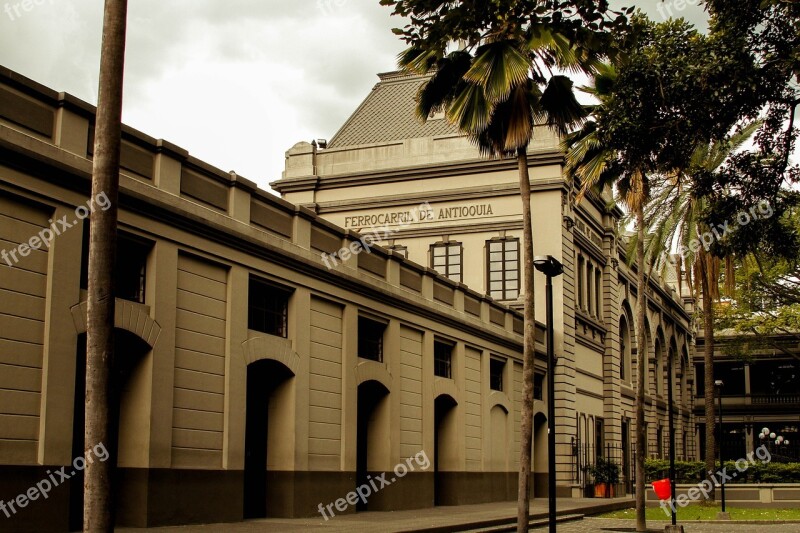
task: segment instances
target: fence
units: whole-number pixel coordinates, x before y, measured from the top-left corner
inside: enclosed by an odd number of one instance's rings
[[[583,443],[576,439],[573,443],[573,475],[575,483],[583,489],[586,496],[591,496],[595,480],[591,473],[592,468],[597,464],[598,459],[602,459],[618,466],[620,470],[620,482],[625,485],[626,492],[631,492],[634,472],[633,454],[628,454],[621,444],[607,444],[601,447],[588,443]]]

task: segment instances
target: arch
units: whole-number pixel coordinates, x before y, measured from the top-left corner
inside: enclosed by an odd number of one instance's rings
[[[456,491],[448,490],[448,473],[462,470],[459,458],[459,432],[457,416],[457,402],[453,396],[444,393],[437,396],[434,401],[434,453],[433,462],[434,484],[434,505],[458,504],[457,500],[452,497]]]
[[[665,354],[667,349],[664,332],[661,324],[657,324],[653,354],[655,395],[665,396],[667,379],[666,380],[667,364]]]
[[[505,393],[498,391],[494,391],[488,395],[488,404],[490,410],[497,406],[501,406],[507,414],[511,412],[511,403]]]
[[[653,356],[650,361],[652,366],[654,382],[653,390],[654,394],[659,396],[663,394],[664,390],[664,380],[663,347],[661,339],[657,336],[653,346]]]
[[[686,406],[691,397],[688,384],[689,375],[691,367],[688,352],[686,345],[683,345],[680,358],[680,375],[679,380],[680,384],[681,406]]]
[[[359,386],[370,381],[374,381],[380,384],[386,389],[387,393],[392,389],[392,377],[386,365],[375,361],[366,360],[358,363],[353,371],[356,378],[356,384]]]
[[[436,376],[434,380],[433,389],[434,400],[441,396],[450,396],[456,404],[460,404],[460,392],[455,384],[453,380]]]
[[[634,389],[637,385],[639,372],[643,372],[644,380],[644,391],[647,396],[650,392],[649,363],[651,356],[651,349],[653,342],[649,320],[645,317],[644,331],[645,335],[645,346],[638,347],[638,329],[634,329],[635,334],[633,336],[636,340],[632,349],[632,354],[636,354],[634,358],[632,355],[632,373],[634,377]],[[644,369],[639,369],[639,358],[642,357],[645,365]]]
[[[626,299],[621,302],[621,308],[622,316],[624,316],[631,332],[631,353],[635,355],[638,340],[636,333],[636,322],[635,318],[636,316],[629,301]]]
[[[632,379],[632,354],[634,353],[632,349],[632,339],[630,323],[624,313],[620,316],[619,323],[619,335],[620,357],[620,364],[619,375],[621,380],[629,383]]]
[[[123,299],[115,298],[115,314],[114,327],[131,333],[143,341],[151,348],[155,346],[161,331],[161,326],[149,316],[149,307]],[[88,306],[88,301],[83,301],[70,308],[76,330],[79,335],[87,332],[86,322]]]
[[[498,403],[492,406],[489,411],[488,448],[486,456],[488,467],[484,471],[493,472],[504,472],[508,470],[509,448],[509,441],[508,437],[509,431],[509,411],[502,405]]]
[[[360,363],[356,368],[363,370],[357,377],[362,380],[357,387],[356,456],[356,466],[355,487],[362,486],[367,483],[369,474],[390,468],[391,456],[391,449],[387,444],[390,439],[391,430],[390,423],[390,410],[389,391],[386,376],[382,376],[380,371],[374,371],[380,379],[364,379],[369,372]],[[368,509],[369,501],[360,501],[356,506],[356,511],[363,511]],[[373,362],[378,368],[384,366]]]
[[[259,361],[268,360],[274,361],[281,364],[290,370],[293,375],[297,375],[299,367],[300,359],[299,355],[292,350],[292,345],[290,340],[281,337],[265,335],[251,338],[242,343],[243,354],[246,364],[250,365]]]
[[[296,419],[293,404],[295,389],[295,373],[285,364],[272,358],[265,358],[249,363],[246,369],[246,392],[243,491],[243,515],[247,518],[262,518],[268,516],[270,502],[275,502],[279,495],[275,493],[267,482],[269,471],[281,469],[292,463],[295,447],[294,439]]]
[[[669,344],[669,349],[667,363],[669,372],[671,373],[673,386],[673,400],[676,400],[674,392],[679,391],[678,373],[677,369],[679,366],[679,359],[680,355],[678,351],[675,335],[674,334],[670,337]]]
[[[108,413],[109,423],[107,439],[105,443],[115,467],[139,467],[147,462],[147,439],[150,434],[149,417],[140,415],[150,412],[150,385],[153,351],[151,346],[137,334],[122,328],[115,328],[114,337],[115,360],[109,376],[111,391],[108,400]],[[76,362],[74,379],[71,457],[79,457],[84,455],[86,370],[86,331],[79,333],[76,340]],[[83,530],[83,491],[84,471],[73,475],[69,482],[73,487],[69,495],[68,519],[71,530]]]

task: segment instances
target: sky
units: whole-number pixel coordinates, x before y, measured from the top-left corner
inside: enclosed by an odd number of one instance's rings
[[[405,45],[390,29],[404,24],[376,0],[129,0],[123,122],[153,137],[165,139],[189,151],[192,155],[226,171],[234,171],[267,189],[270,182],[280,179],[286,151],[297,142],[332,137],[378,81],[377,73],[395,70],[396,57]],[[95,105],[97,96],[103,0],[0,0],[0,64],[55,90],[66,92]],[[706,18],[697,0],[633,1],[657,22],[669,16],[682,17],[702,26]],[[611,0],[614,6],[631,5],[632,1]]]

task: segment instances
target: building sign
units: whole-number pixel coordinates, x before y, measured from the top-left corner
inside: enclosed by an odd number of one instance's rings
[[[493,215],[492,204],[478,204],[480,205],[460,206],[445,208],[440,208],[438,211],[438,220],[445,220],[465,218],[473,218],[483,216]]]
[[[421,223],[451,220],[468,219],[489,216],[493,215],[493,208],[491,203],[482,204],[462,205],[450,207],[434,207],[426,202],[417,207],[402,211],[391,211],[361,215],[346,216],[344,220],[344,228],[364,228],[389,225],[410,225],[416,223]]]

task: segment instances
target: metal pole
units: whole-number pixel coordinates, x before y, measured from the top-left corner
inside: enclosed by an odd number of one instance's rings
[[[719,438],[718,436],[719,444],[719,452],[721,484],[721,510],[724,514],[726,511],[725,488],[725,477],[723,474],[724,465],[723,450],[723,422],[722,399],[722,385],[719,388]]]
[[[673,350],[670,348],[668,358],[668,410],[670,471],[669,475],[671,487],[671,520],[672,525],[677,525],[676,506],[676,481],[675,458],[675,439],[674,424],[673,401]]]
[[[555,369],[554,350],[553,298],[552,276],[547,275],[546,290],[546,325],[547,329],[548,387],[548,413],[547,417],[548,423],[548,486],[549,508],[549,533],[556,533],[556,477],[555,436],[555,395],[554,391],[555,385],[554,373]]]

